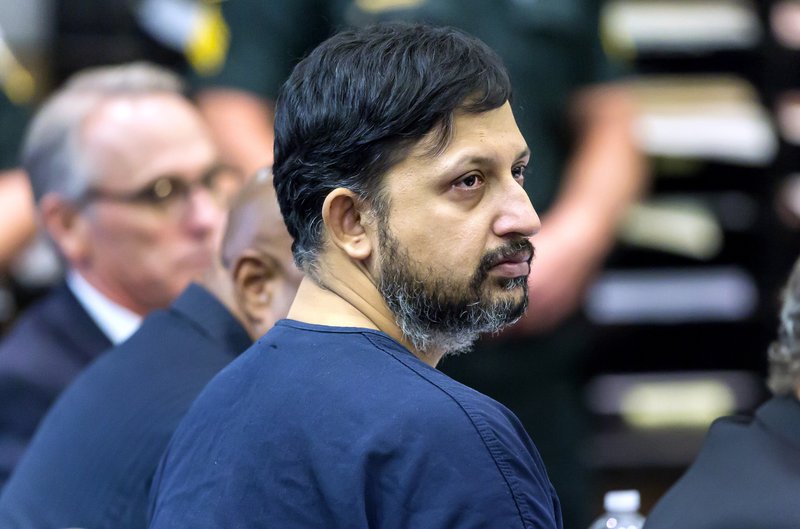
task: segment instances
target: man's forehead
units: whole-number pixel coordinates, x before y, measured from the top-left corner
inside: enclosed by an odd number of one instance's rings
[[[91,158],[107,162],[129,162],[138,165],[165,149],[181,149],[200,143],[214,145],[197,111],[179,96],[171,94],[152,94],[132,97],[122,97],[109,99],[99,106],[87,119],[82,129],[82,146]]]
[[[469,112],[463,109],[455,111],[447,128],[443,123],[437,125],[417,142],[410,150],[410,155],[422,159],[435,159],[446,153],[451,155],[456,151],[470,147],[478,154],[484,147],[488,149],[495,147],[492,140],[500,138],[511,148],[521,151],[527,148],[509,105],[506,103],[500,107],[481,112]]]

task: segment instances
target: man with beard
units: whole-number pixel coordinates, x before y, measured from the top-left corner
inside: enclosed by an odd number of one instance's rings
[[[559,504],[536,449],[516,417],[500,404],[435,370],[442,357],[467,349],[480,333],[495,332],[521,317],[527,304],[527,279],[534,250],[528,239],[541,225],[521,184],[530,153],[509,108],[510,82],[499,58],[482,42],[450,28],[395,24],[343,32],[325,42],[297,66],[283,88],[276,111],[275,185],[283,216],[292,237],[295,261],[306,274],[287,317],[206,386],[170,442],[151,490],[151,528],[199,527],[364,528],[561,528]]]

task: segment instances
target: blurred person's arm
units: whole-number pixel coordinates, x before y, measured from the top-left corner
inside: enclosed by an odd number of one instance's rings
[[[273,163],[273,106],[270,101],[263,99],[252,93],[237,89],[220,87],[205,89],[197,95],[197,103],[210,126],[220,149],[226,162],[238,167],[248,175],[254,174],[256,170]]]
[[[551,329],[578,309],[589,283],[613,245],[617,226],[629,205],[642,193],[647,181],[646,161],[635,142],[632,130],[637,108],[630,90],[620,83],[589,87],[578,94],[572,107],[572,116],[575,120],[578,133],[576,147],[567,165],[560,191],[555,203],[542,220],[542,229],[533,239],[536,250],[529,282],[530,303],[527,315],[509,331],[513,334],[531,334]]]
[[[35,232],[35,223],[34,202],[29,182],[24,172],[18,169],[0,171],[0,227],[0,268],[4,268],[32,238]]]
[[[221,3],[222,14],[230,32],[229,46],[221,69],[210,76],[194,75],[191,81],[198,105],[210,125],[225,161],[236,165],[248,175],[273,162],[273,102],[283,82],[299,59],[328,36],[331,30],[325,4],[316,0],[237,0]]]

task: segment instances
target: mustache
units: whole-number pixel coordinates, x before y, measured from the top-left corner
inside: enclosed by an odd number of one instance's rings
[[[520,237],[511,241],[507,244],[490,251],[485,254],[481,259],[479,266],[479,273],[483,275],[487,274],[490,269],[510,257],[522,252],[528,252],[530,256],[527,261],[529,265],[535,254],[535,248],[529,239],[524,237]]]

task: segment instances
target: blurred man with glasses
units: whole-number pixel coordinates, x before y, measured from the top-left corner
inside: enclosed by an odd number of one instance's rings
[[[291,239],[282,220],[270,171],[260,171],[237,195],[231,205],[217,264],[199,281],[190,284],[167,309],[152,311],[130,339],[102,354],[65,389],[42,420],[25,453],[0,495],[0,526],[4,529],[45,529],[62,527],[145,529],[149,488],[160,458],[176,426],[205,384],[288,312],[302,276],[293,263]]]
[[[240,184],[240,175],[219,163],[217,150],[198,112],[182,94],[180,81],[173,74],[145,63],[95,69],[77,75],[47,101],[32,121],[23,145],[22,165],[29,174],[41,222],[67,265],[67,280],[38,304],[26,311],[0,345],[0,486],[6,481],[42,416],[61,391],[98,353],[128,338],[139,325],[143,316],[154,309],[166,307],[189,283],[209,268],[221,236],[228,200]]]

